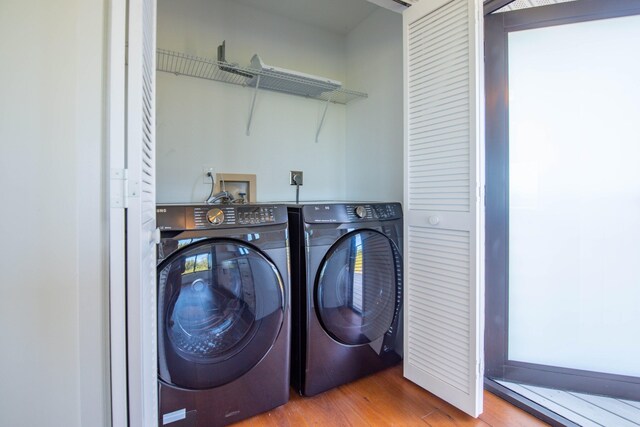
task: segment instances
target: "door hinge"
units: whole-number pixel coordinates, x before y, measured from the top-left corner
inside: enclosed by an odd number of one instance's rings
[[[122,169],[112,168],[110,172],[110,204],[111,208],[128,208],[128,169]]]

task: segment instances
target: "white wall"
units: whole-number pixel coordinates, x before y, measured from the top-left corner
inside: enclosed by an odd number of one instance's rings
[[[0,212],[0,343],[0,426],[109,426],[107,289],[105,237],[104,170],[101,158],[104,150],[104,96],[105,0],[22,1],[8,0],[0,4],[0,50],[3,64],[0,68]]]
[[[250,136],[245,132],[253,90],[247,88],[165,73],[158,73],[157,161],[158,171],[158,202],[202,202],[209,193],[209,185],[203,182],[202,167],[211,167],[218,173],[256,173],[259,201],[293,200],[295,192],[288,182],[289,170],[302,170],[305,174],[300,200],[337,199],[376,200],[402,200],[402,15],[383,9],[374,12],[346,37],[246,6],[223,0],[159,0],[158,25],[158,47],[215,59],[217,45],[226,39],[227,61],[247,65],[255,52],[268,64],[340,80],[347,88],[367,92],[370,98],[353,102],[345,106],[331,103],[318,143],[313,140],[324,106],[322,102],[266,91],[259,91]]]
[[[347,105],[346,193],[347,200],[401,201],[403,196],[403,125],[402,46],[402,18],[400,14],[384,9],[380,9],[372,14],[355,29],[349,33],[347,40],[347,74],[350,82],[366,89],[369,97],[366,101],[356,101]]]
[[[253,89],[165,73],[158,73],[157,124],[158,202],[202,202],[210,192],[209,184],[203,183],[202,166],[213,167],[216,173],[253,173],[257,175],[257,193],[259,201],[294,200],[295,188],[289,185],[289,170],[304,171],[304,185],[301,189],[301,200],[345,198],[345,161],[346,139],[345,106],[331,103],[318,143],[315,142],[315,134],[324,106],[323,102],[267,91],[259,91],[254,113],[251,136],[245,132]],[[190,0],[184,1],[160,0],[158,10],[158,47],[215,59],[217,45],[226,39],[227,60],[247,66],[254,53],[258,53],[265,63],[346,82],[345,37],[232,2],[216,0]]]

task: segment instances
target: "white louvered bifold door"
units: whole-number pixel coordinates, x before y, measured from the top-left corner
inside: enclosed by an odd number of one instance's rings
[[[481,118],[481,56],[482,2],[470,0],[433,0],[418,2],[404,12],[405,133],[405,331],[404,374],[407,378],[473,416],[478,416],[482,411],[483,369],[482,357],[483,351],[483,211],[481,205],[483,141]]]
[[[156,268],[155,171],[155,65],[156,0],[129,0],[128,62],[127,79],[127,159],[128,181],[127,236],[127,309],[129,426],[157,426],[158,421],[157,396]]]

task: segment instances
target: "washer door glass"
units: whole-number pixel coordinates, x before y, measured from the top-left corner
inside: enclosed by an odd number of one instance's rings
[[[316,310],[321,323],[327,332],[336,340],[344,344],[355,345],[367,344],[380,338],[390,329],[401,300],[400,289],[400,258],[397,250],[389,238],[383,234],[372,230],[359,230],[346,235],[333,245],[321,265],[316,284]]]
[[[269,350],[278,336],[284,317],[284,304],[283,283],[274,264],[264,255],[255,248],[243,242],[225,239],[209,239],[187,247],[165,260],[158,268],[158,299],[159,375],[162,380],[181,387],[192,389],[203,389],[217,386],[230,382],[245,373],[258,363]]]

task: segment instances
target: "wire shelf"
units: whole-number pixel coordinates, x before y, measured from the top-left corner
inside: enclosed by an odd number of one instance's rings
[[[345,104],[356,99],[367,98],[368,94],[341,88],[338,82],[283,73],[266,69],[258,69],[236,65],[211,59],[163,49],[157,49],[156,65],[159,71],[216,81],[249,87],[255,87],[257,83],[259,88],[286,93],[341,104]]]

